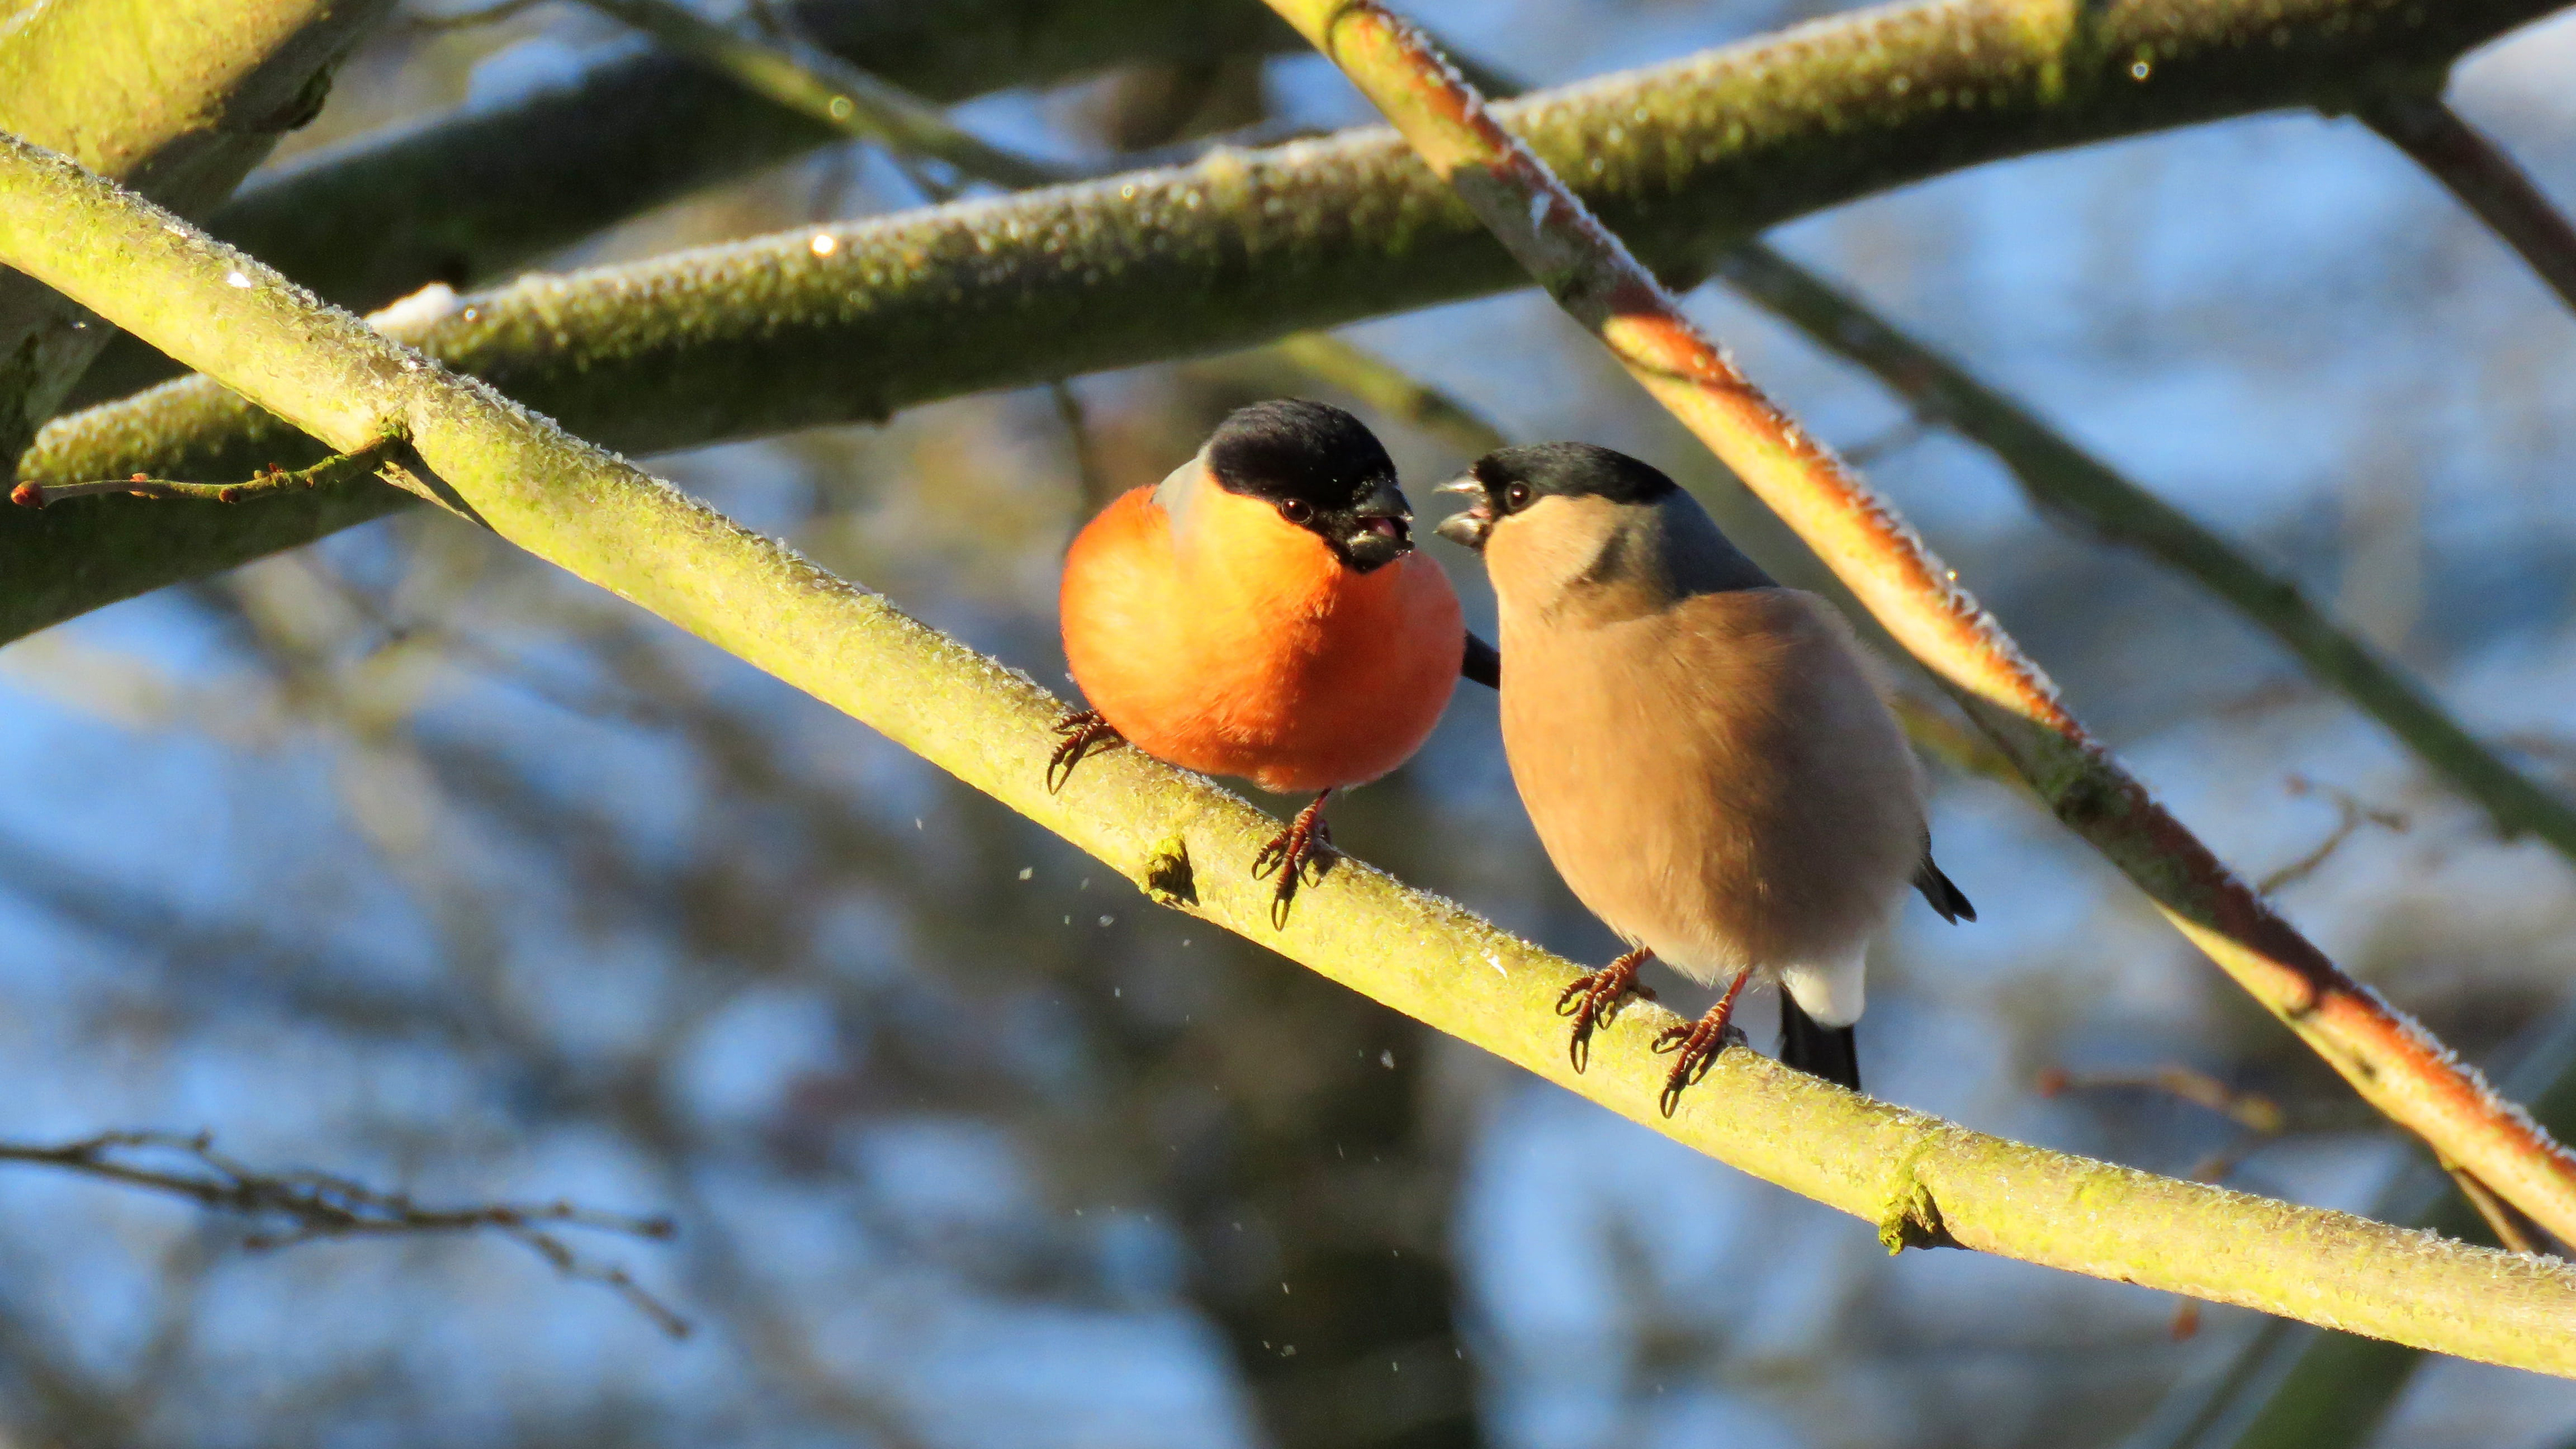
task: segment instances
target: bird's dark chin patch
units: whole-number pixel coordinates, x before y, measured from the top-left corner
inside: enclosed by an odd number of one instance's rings
[[[1353,527],[1334,542],[1335,551],[1345,564],[1364,575],[1399,559],[1413,550],[1405,520],[1388,517],[1374,516],[1357,519]]]

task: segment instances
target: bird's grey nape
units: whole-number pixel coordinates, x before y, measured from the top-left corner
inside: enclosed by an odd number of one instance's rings
[[[1723,534],[1703,507],[1686,492],[1677,490],[1659,502],[1655,510],[1661,536],[1662,554],[1676,597],[1779,586],[1773,578]]]
[[[1660,604],[1698,595],[1777,586],[1776,581],[1726,538],[1698,503],[1678,489],[1654,503],[1621,507],[1617,524],[1603,531],[1595,556],[1570,583],[1573,589],[1594,597],[1624,587]]]

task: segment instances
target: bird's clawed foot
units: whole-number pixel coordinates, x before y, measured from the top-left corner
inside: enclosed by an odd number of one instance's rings
[[[1577,1073],[1583,1072],[1588,1064],[1588,1045],[1595,1028],[1610,1023],[1622,1002],[1630,993],[1647,1000],[1655,999],[1655,991],[1637,983],[1639,968],[1652,952],[1641,948],[1625,954],[1605,966],[1581,976],[1564,989],[1557,1004],[1557,1014],[1574,1018],[1569,1045],[1570,1062]]]
[[[1251,872],[1257,878],[1264,878],[1276,871],[1279,877],[1270,913],[1274,929],[1284,929],[1291,904],[1309,865],[1316,865],[1332,853],[1331,835],[1322,813],[1332,791],[1326,790],[1304,809],[1256,855]]]
[[[1676,1054],[1676,1059],[1658,1099],[1662,1115],[1672,1117],[1683,1090],[1702,1079],[1727,1046],[1744,1044],[1744,1033],[1730,1023],[1733,1005],[1752,972],[1740,972],[1717,1003],[1699,1020],[1667,1029],[1651,1044],[1654,1052]]]
[[[1058,792],[1069,779],[1074,767],[1090,754],[1125,742],[1123,736],[1096,711],[1086,709],[1070,714],[1055,725],[1054,730],[1062,739],[1050,758],[1046,774],[1046,785],[1050,794]]]

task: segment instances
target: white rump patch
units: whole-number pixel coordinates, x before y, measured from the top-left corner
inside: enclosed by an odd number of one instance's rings
[[[1848,960],[1818,964],[1802,964],[1780,968],[1778,974],[1783,988],[1807,1014],[1826,1026],[1840,1027],[1855,1024],[1865,1009],[1865,946],[1855,947]]]

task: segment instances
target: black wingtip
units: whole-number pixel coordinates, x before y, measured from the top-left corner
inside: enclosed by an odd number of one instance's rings
[[[1785,990],[1780,996],[1782,1032],[1778,1056],[1781,1063],[1857,1092],[1861,1089],[1856,1047],[1856,1030],[1853,1026],[1829,1027],[1809,1016]]]
[[[1463,678],[1499,691],[1501,662],[1499,652],[1495,647],[1470,631],[1465,636],[1465,648],[1460,671]]]
[[[1923,859],[1913,880],[1914,885],[1934,910],[1950,923],[1974,922],[1978,919],[1976,909],[1961,889],[1945,875],[1927,854]]]

